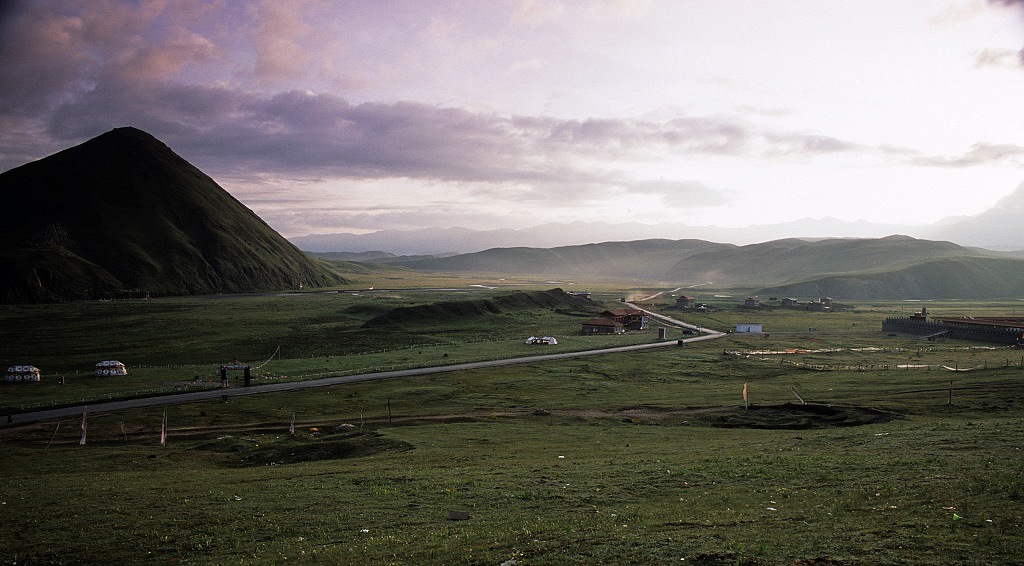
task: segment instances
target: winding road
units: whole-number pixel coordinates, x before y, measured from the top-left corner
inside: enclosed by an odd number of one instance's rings
[[[71,406],[10,415],[2,419],[7,424],[20,424],[57,419],[78,415],[84,412],[99,413],[173,404],[173,405],[204,401],[227,397],[294,391],[306,389],[385,379],[421,376],[460,371],[560,360],[590,356],[631,352],[678,345],[678,339],[651,343],[583,351],[541,355],[412,369],[359,374],[285,383],[277,383],[244,388],[218,389],[153,397],[104,402],[86,405]],[[644,312],[653,318],[667,324],[700,332],[697,336],[683,339],[684,344],[722,338],[725,334],[680,321],[636,306],[630,303],[624,303],[630,307]]]

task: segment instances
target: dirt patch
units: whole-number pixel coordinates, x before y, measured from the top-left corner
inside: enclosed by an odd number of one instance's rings
[[[799,430],[808,429],[861,426],[888,422],[903,417],[895,413],[865,407],[786,403],[781,405],[751,405],[748,410],[741,407],[726,412],[698,415],[698,419],[712,426],[722,428],[785,429]]]

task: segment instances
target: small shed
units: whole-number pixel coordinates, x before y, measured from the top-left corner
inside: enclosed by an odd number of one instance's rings
[[[763,333],[763,323],[738,323],[736,326],[736,333]]]

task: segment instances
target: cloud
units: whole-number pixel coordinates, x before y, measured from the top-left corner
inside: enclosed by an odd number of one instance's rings
[[[856,149],[855,145],[827,136],[780,132],[762,132],[746,124],[718,117],[678,117],[664,122],[632,118],[571,120],[532,116],[510,116],[409,102],[352,104],[337,95],[293,90],[266,96],[220,86],[197,86],[111,77],[56,108],[50,117],[52,135],[66,139],[93,137],[113,126],[131,124],[149,131],[175,147],[196,153],[207,163],[223,170],[233,167],[266,171],[324,173],[354,178],[407,177],[471,182],[560,184],[569,180],[595,181],[625,163],[691,156],[831,153]]]
[[[991,48],[980,51],[975,57],[975,67],[994,67],[1016,69],[1024,68],[1024,49],[1017,50],[1009,49],[999,49]]]
[[[804,155],[827,154],[849,152],[866,148],[854,143],[823,135],[786,132],[771,132],[764,135],[769,144],[766,153],[770,155]]]
[[[1007,7],[1017,7],[1024,8],[1024,0],[988,0],[990,4],[1001,5]]]
[[[1024,146],[1008,144],[975,143],[964,155],[957,157],[923,157],[912,160],[915,164],[929,166],[957,168],[963,168],[1001,162],[1011,162],[1020,165],[1024,165]]]
[[[698,181],[678,181],[659,179],[660,180],[641,181],[634,183],[627,188],[628,192],[636,194],[651,194],[660,196],[663,204],[668,207],[688,209],[697,207],[718,206],[726,204],[731,200],[729,194],[725,191],[713,189]]]
[[[530,27],[535,27],[558,19],[565,13],[565,8],[560,2],[541,0],[521,0],[515,7],[511,15],[510,22],[516,25],[524,25]]]
[[[45,2],[29,2],[12,10],[0,48],[0,61],[6,71],[0,75],[0,105],[6,113],[28,115],[43,112],[55,104],[71,99],[103,82],[114,79],[121,84],[172,79],[191,66],[214,60],[219,50],[212,40],[173,22],[188,22],[207,11],[203,5],[189,2],[145,3],[137,7],[121,2],[97,0],[89,3],[90,9],[75,10],[61,3]],[[160,32],[150,31],[159,26]]]
[[[88,73],[88,69],[96,63],[95,57],[84,48],[82,18],[39,9],[33,4],[20,8],[16,7],[9,13],[5,12],[4,32],[0,38],[0,62],[5,70],[0,75],[0,106],[5,114],[30,115],[45,109],[56,99],[75,87],[77,82]]]
[[[345,52],[344,34],[335,18],[330,15],[333,3],[320,0],[263,0],[251,10],[255,28],[251,36],[254,43],[253,52],[255,57],[251,76],[261,84],[278,84],[319,75],[328,80],[346,82],[333,62],[334,58]]]

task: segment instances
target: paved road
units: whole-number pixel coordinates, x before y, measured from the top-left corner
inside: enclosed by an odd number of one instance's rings
[[[74,406],[17,414],[1,419],[12,424],[19,424],[64,418],[79,415],[86,411],[90,413],[119,411],[129,409],[204,401],[228,397],[292,391],[367,381],[428,375],[450,372],[561,360],[589,356],[631,352],[677,345],[677,339],[644,344],[575,352],[542,355],[403,370],[359,374],[284,383],[278,383],[242,388],[216,389],[197,392],[174,394],[148,398],[103,402],[87,405]],[[702,334],[683,340],[686,344],[720,338],[726,334],[705,329],[625,303],[630,306],[646,312],[654,318],[679,327],[699,330]]]

